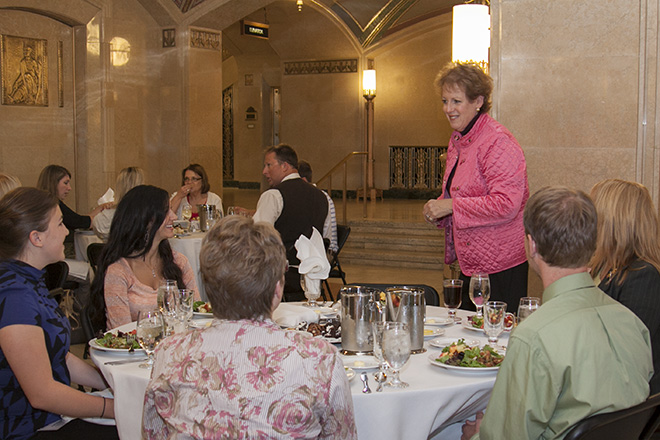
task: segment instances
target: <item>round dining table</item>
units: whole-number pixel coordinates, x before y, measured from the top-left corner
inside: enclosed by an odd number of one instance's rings
[[[461,370],[442,368],[431,361],[441,353],[441,348],[432,346],[433,338],[429,338],[424,345],[426,352],[412,355],[400,374],[401,379],[409,384],[408,388],[398,389],[385,386],[381,392],[376,392],[377,385],[372,368],[368,373],[372,393],[363,394],[359,368],[374,363],[373,356],[340,356],[346,366],[358,369],[350,383],[359,440],[442,438],[438,434],[450,425],[463,421],[486,408],[496,377],[496,370]],[[91,349],[91,356],[114,391],[116,423],[121,440],[140,439],[144,396],[150,376],[150,370],[139,367],[138,359],[143,359],[145,355],[140,352],[130,354]],[[444,335],[436,336],[444,341],[454,341],[462,338],[484,345],[488,340],[481,330],[469,328],[466,317],[474,312],[458,310],[463,323],[425,328]],[[447,317],[447,309],[428,306],[426,321],[441,321]],[[500,335],[499,343],[504,346],[508,343],[508,333]],[[135,328],[135,322],[118,328],[124,332]],[[110,364],[125,360],[133,362]]]
[[[178,235],[169,239],[170,245],[173,250],[186,256],[195,274],[197,286],[202,300],[207,301],[207,296],[204,287],[201,274],[199,258],[203,239],[205,235],[205,232],[196,232],[180,236]]]

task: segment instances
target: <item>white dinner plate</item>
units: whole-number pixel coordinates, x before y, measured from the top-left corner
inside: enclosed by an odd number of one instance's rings
[[[474,327],[470,321],[466,319],[466,320],[462,322],[462,325],[465,329],[479,332],[483,333],[483,328],[480,328]]]
[[[443,328],[431,327],[424,326],[424,338],[433,338],[435,337],[444,335],[445,331]]]
[[[213,321],[213,319],[198,319],[194,320],[190,320],[189,325],[189,327],[198,328],[203,328],[210,327],[210,326]]]
[[[429,345],[433,347],[443,349],[448,346],[449,346],[453,343],[457,342],[458,338],[446,337],[439,337],[429,341]],[[471,346],[476,346],[480,345],[479,341],[475,340],[464,339],[465,344]]]
[[[328,342],[334,344],[341,343],[341,337],[337,338],[332,338],[320,336],[321,337],[322,337]]]
[[[452,325],[454,322],[452,318],[446,317],[427,317],[425,321],[425,326],[443,326]]]
[[[345,372],[348,379],[350,381],[354,378],[356,374],[354,370],[352,368],[348,367],[343,367],[345,368]]]
[[[439,357],[437,353],[427,356],[430,363],[436,366],[450,370],[458,371],[462,372],[477,373],[496,372],[499,368],[499,366],[489,367],[463,367],[451,365],[446,364],[436,360]]]
[[[378,369],[379,365],[377,361],[373,358],[369,359],[363,359],[349,360],[344,357],[344,366],[357,371]]]
[[[209,313],[193,312],[193,315],[199,317],[209,317],[207,318],[213,317],[213,313]]]
[[[90,347],[98,350],[110,352],[125,353],[129,354],[129,349],[125,349],[111,348],[105,347],[97,342],[97,339],[93,339],[89,341],[89,345]],[[143,353],[144,351],[143,349],[139,348],[138,349],[134,349],[134,353]]]
[[[312,309],[313,311],[317,313],[323,318],[329,318],[336,317],[339,313],[339,311],[335,309],[327,307],[316,307]]]

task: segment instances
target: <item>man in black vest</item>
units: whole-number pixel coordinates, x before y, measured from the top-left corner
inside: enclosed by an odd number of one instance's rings
[[[299,262],[296,255],[295,241],[302,235],[311,238],[313,226],[321,233],[328,214],[328,203],[322,192],[317,188],[301,179],[297,171],[298,163],[297,154],[293,148],[284,144],[268,148],[265,153],[263,174],[272,187],[260,196],[254,216],[254,221],[264,221],[272,224],[280,234],[285,247],[290,268],[285,276],[284,301],[301,301],[306,299],[300,285],[300,276],[297,269]]]

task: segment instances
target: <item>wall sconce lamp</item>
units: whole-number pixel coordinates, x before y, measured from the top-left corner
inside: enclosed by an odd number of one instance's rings
[[[373,140],[374,136],[374,99],[376,95],[376,71],[373,69],[363,70],[363,82],[362,80],[363,96],[366,101],[365,105],[366,115],[365,138],[365,148],[367,153],[367,157],[365,173],[364,190],[363,194],[365,203],[364,206],[364,218],[367,215],[366,202],[367,197],[371,197],[372,202],[376,200],[378,190],[374,186],[374,144]]]
[[[467,4],[453,6],[452,56],[452,62],[466,62],[478,64],[486,72],[488,72],[489,53],[490,43],[490,23],[489,6],[486,4],[477,4],[471,3]]]

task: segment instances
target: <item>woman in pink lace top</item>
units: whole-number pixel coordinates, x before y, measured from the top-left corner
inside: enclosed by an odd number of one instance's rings
[[[92,312],[91,317],[95,329],[113,328],[136,320],[139,311],[154,310],[157,306],[157,290],[162,280],[167,279],[176,280],[179,288],[186,288],[195,290],[195,300],[199,299],[194,273],[186,257],[172,250],[167,239],[173,237],[173,221],[176,217],[169,207],[169,196],[165,190],[153,186],[141,185],[129,191],[120,201],[113,219],[107,244],[104,249],[100,260],[98,272],[91,289]]]
[[[351,394],[343,365],[336,348],[326,341],[306,333],[281,329],[270,317],[282,299],[286,262],[285,251],[278,233],[270,224],[255,222],[250,218],[231,216],[223,219],[206,235],[200,255],[201,270],[214,315],[212,326],[174,335],[163,340],[157,348],[152,378],[146,390],[143,418],[143,439],[173,438],[320,439],[357,439]]]

